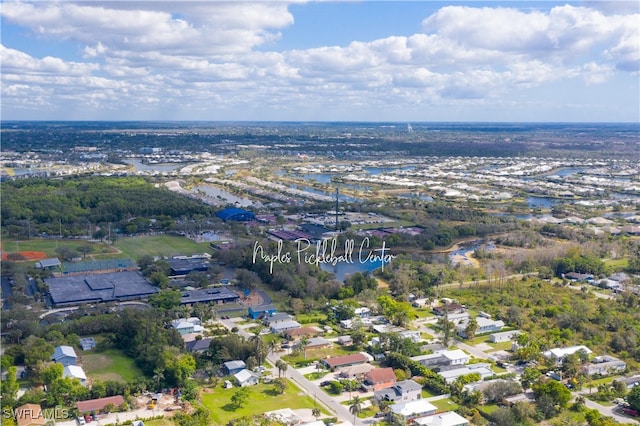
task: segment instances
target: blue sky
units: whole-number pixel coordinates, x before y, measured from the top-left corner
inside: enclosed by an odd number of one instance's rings
[[[640,1],[551,2],[533,1],[478,1],[456,2],[424,1],[225,2],[219,1],[102,1],[4,1],[0,2],[2,83],[1,113],[3,120],[225,120],[348,121],[527,121],[638,122],[640,117]]]

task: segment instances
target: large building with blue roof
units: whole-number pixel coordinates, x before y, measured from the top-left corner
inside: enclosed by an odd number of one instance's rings
[[[224,221],[251,221],[255,220],[255,216],[253,212],[244,209],[236,208],[228,208],[217,212],[216,216]]]

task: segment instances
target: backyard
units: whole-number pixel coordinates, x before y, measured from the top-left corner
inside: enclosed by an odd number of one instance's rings
[[[81,358],[83,367],[89,378],[105,381],[110,380],[125,382],[130,382],[143,375],[141,371],[135,364],[133,360],[125,355],[120,350],[114,349],[110,349],[99,352],[83,353]]]

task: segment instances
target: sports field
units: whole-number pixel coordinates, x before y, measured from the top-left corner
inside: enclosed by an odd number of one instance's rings
[[[95,260],[127,257],[136,260],[145,255],[157,256],[188,255],[196,253],[211,252],[208,243],[197,243],[185,237],[168,235],[152,235],[152,236],[121,237],[111,246],[101,242],[94,242],[83,240],[69,240],[35,239],[21,241],[5,240],[2,244],[2,252],[8,254],[16,252],[41,252],[43,258],[59,257],[55,249],[63,247],[78,251],[80,247],[89,244],[94,249],[86,256],[87,260],[95,259]]]

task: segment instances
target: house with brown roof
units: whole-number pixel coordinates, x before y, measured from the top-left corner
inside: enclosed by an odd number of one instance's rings
[[[105,407],[112,405],[118,407],[125,402],[124,397],[120,395],[113,396],[89,400],[82,401],[78,401],[77,404],[78,414],[92,413],[99,413],[104,411]]]
[[[365,354],[361,353],[357,353],[343,356],[326,358],[322,361],[329,369],[333,371],[337,369],[366,363],[370,360]]]
[[[15,409],[15,413],[17,424],[19,426],[41,426],[46,424],[46,420],[43,413],[41,406],[38,404],[25,404]]]
[[[376,391],[387,388],[392,387],[396,383],[397,379],[393,369],[389,367],[390,368],[377,368],[372,370],[365,374],[365,378],[363,382],[363,386],[366,390],[371,391]]]
[[[284,337],[289,340],[295,340],[304,336],[310,337],[319,335],[320,331],[314,327],[304,327],[300,328],[287,330],[283,333]]]

